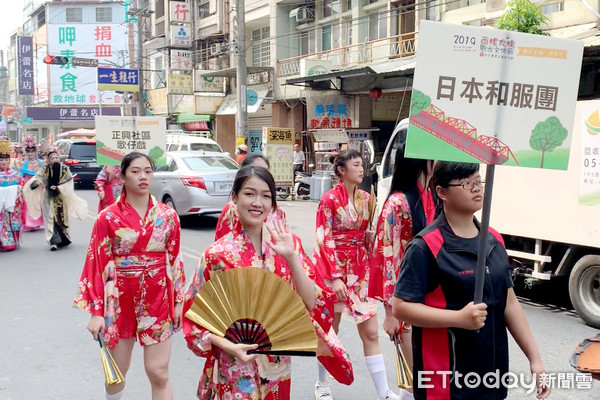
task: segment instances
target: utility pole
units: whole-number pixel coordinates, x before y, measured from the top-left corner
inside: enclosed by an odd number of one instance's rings
[[[237,76],[236,74],[237,86],[236,90],[237,98],[236,135],[236,138],[247,136],[248,117],[247,112],[247,79],[246,56],[245,21],[245,14],[244,10],[245,4],[245,0],[236,0],[236,11],[237,19],[236,30],[237,42],[235,45],[235,49],[237,57]]]
[[[129,15],[137,17],[137,47],[136,62],[138,70],[138,108],[137,112],[138,116],[145,116],[144,82],[143,63],[143,21],[142,19],[150,16],[155,12],[147,9],[133,9],[133,8],[126,11]]]

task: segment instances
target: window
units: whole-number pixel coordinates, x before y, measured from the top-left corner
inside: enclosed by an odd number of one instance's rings
[[[381,11],[369,15],[369,39],[373,40],[385,38],[387,37],[387,11]]]
[[[38,29],[43,26],[45,25],[45,12],[41,12],[36,15],[37,21],[37,27]]]
[[[322,29],[322,49],[323,51],[330,50],[331,48],[331,26],[329,25],[327,26],[323,26]]]
[[[82,8],[67,8],[66,11],[66,22],[82,22]]]
[[[345,0],[344,3],[344,11],[351,11],[352,9],[352,0]]]
[[[165,13],[164,4],[164,0],[155,0],[155,18],[159,18],[163,17]]]
[[[429,20],[433,21],[437,20],[437,7],[436,0],[431,0],[426,3],[426,19]]]
[[[218,144],[208,143],[191,143],[190,146],[190,150],[195,151],[219,152],[223,152],[222,151]]]
[[[555,3],[547,5],[541,7],[541,10],[544,15],[556,12],[564,11],[564,2],[558,2],[560,3]]]
[[[252,66],[270,66],[270,27],[264,27],[259,29],[253,30],[251,35],[252,39]]]
[[[235,170],[239,169],[239,166],[230,159],[226,157],[220,157],[189,157],[183,158],[184,162],[191,171],[221,170],[222,169]]]
[[[315,42],[315,33],[314,30],[299,32],[299,55],[303,55],[315,53],[316,49]]]
[[[96,22],[112,22],[112,9],[108,7],[100,7],[96,8]]]
[[[341,12],[341,4],[340,0],[324,0],[323,3],[323,17],[326,18],[337,14]]]
[[[201,19],[208,17],[210,14],[210,1],[208,0],[200,0],[198,7],[198,17]]]

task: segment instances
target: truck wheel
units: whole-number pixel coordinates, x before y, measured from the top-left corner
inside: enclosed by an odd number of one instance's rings
[[[590,326],[596,328],[600,328],[600,256],[596,255],[586,255],[577,261],[570,274],[569,283],[569,296],[574,307],[583,321]]]

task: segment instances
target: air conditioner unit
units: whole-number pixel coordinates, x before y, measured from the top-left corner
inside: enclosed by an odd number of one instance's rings
[[[296,18],[296,22],[299,23],[305,23],[309,22],[314,21],[314,14],[313,10],[309,7],[300,7],[297,9]]]
[[[210,48],[210,54],[213,55],[218,55],[223,53],[225,49],[223,43],[213,43]]]

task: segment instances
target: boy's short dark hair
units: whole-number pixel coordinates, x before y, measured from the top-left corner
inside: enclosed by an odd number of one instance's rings
[[[433,175],[434,185],[439,186],[443,188],[447,188],[450,182],[455,179],[458,180],[467,178],[479,171],[479,164],[469,163],[463,163],[440,161],[435,164],[435,166]]]

